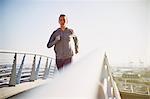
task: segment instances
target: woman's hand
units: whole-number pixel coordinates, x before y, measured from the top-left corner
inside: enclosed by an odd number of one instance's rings
[[[60,35],[58,35],[57,37],[56,35],[55,41],[59,41],[60,39]]]

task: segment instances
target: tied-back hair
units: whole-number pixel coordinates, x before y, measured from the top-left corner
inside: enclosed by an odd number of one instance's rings
[[[66,15],[64,14],[60,14],[59,18],[60,20],[60,17],[66,17]]]

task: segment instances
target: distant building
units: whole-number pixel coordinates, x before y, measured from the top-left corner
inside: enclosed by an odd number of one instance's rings
[[[126,72],[128,73],[124,73],[122,74],[122,78],[129,78],[134,79],[138,79],[142,76],[140,74],[136,74],[132,72]]]

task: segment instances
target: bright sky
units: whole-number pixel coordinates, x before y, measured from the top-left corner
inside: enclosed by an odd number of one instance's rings
[[[67,14],[69,22],[68,27],[73,28],[76,34],[79,38],[80,50],[80,54],[85,53],[98,47],[103,54],[106,50],[111,62],[115,64],[120,63],[126,63],[130,61],[136,61],[140,60],[146,62],[147,53],[148,47],[148,36],[147,27],[148,15],[147,0],[111,0],[79,1],[73,0],[75,1],[45,0],[0,0],[0,49],[3,50],[18,51],[38,53],[47,55],[54,56],[53,49],[47,49],[46,45],[50,36],[53,31],[59,27],[58,20],[58,16],[62,13]]]

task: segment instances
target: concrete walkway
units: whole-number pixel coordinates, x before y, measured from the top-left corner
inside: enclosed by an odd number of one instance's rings
[[[28,90],[39,86],[44,84],[48,81],[46,80],[38,79],[40,80],[37,80],[33,82],[27,82],[19,84],[15,86],[10,87],[6,87],[0,88],[0,99],[4,99],[9,97],[20,93]]]

